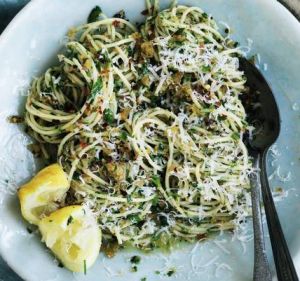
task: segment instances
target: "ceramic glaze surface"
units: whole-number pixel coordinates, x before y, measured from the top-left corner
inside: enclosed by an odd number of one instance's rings
[[[28,87],[32,78],[45,71],[47,67],[57,62],[56,55],[61,49],[64,43],[64,37],[69,27],[84,23],[91,9],[96,5],[100,6],[109,17],[123,8],[132,22],[141,22],[143,18],[140,12],[145,8],[143,0],[124,0],[120,1],[102,0],[50,0],[34,0],[22,10],[0,37],[0,213],[0,251],[2,256],[15,271],[27,281],[67,281],[84,280],[95,281],[139,280],[146,276],[148,281],[161,280],[202,280],[243,281],[252,280],[253,248],[250,219],[247,234],[238,238],[228,234],[220,235],[214,239],[199,244],[183,245],[170,253],[154,252],[146,254],[132,250],[121,251],[112,259],[108,259],[101,253],[93,268],[88,271],[87,275],[75,274],[58,267],[53,257],[41,242],[38,233],[29,234],[26,229],[27,225],[21,218],[19,205],[16,194],[17,187],[31,177],[37,170],[39,166],[26,147],[31,141],[22,130],[20,126],[9,124],[6,120],[9,115],[22,113]],[[277,202],[278,211],[291,253],[300,273],[300,206],[299,201],[300,183],[300,78],[300,24],[288,11],[275,1],[263,0],[178,0],[180,4],[199,6],[214,17],[221,27],[224,21],[232,27],[232,37],[245,46],[251,45],[249,56],[257,53],[257,63],[273,90],[280,109],[282,124],[281,134],[275,146],[269,154],[269,175],[271,186],[276,190],[281,186],[285,198]],[[129,272],[131,265],[128,259],[136,253],[143,258],[136,273]],[[269,242],[266,248],[274,271]],[[165,273],[176,267],[176,273],[170,277]],[[169,0],[162,1],[162,7],[167,7]],[[160,271],[159,276],[154,271]]]

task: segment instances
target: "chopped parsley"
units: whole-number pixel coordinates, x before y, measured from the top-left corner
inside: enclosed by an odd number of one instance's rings
[[[98,6],[97,6],[93,8],[90,13],[88,17],[87,22],[90,23],[94,22],[98,20],[101,13],[102,13],[102,9]]]
[[[136,255],[132,257],[131,256],[130,262],[134,264],[139,264],[141,260],[141,257]]]
[[[105,68],[109,67],[109,66],[111,62],[111,60],[107,51],[103,51],[103,49],[98,56],[97,66],[101,69],[105,69]]]
[[[108,108],[107,107],[104,111],[103,115],[104,121],[108,123],[108,124],[112,124],[114,120],[114,116],[112,110]]]
[[[122,89],[123,85],[124,85],[122,80],[118,79],[120,80],[115,80],[114,87],[114,91],[117,92],[121,89]]]
[[[120,10],[120,11],[112,16],[115,18],[117,18],[126,19],[126,15],[124,10]]]
[[[155,206],[153,207],[157,206],[159,201],[159,197],[157,196],[155,196],[152,200],[152,206]]]
[[[159,143],[158,148],[159,150],[163,150],[164,148],[164,144],[163,143]]]
[[[137,272],[138,271],[138,267],[135,265],[131,267],[131,272]]]
[[[103,82],[100,76],[97,81],[93,84],[90,95],[90,101],[93,101],[95,98],[100,92],[103,86]]]
[[[127,196],[127,201],[128,203],[132,202],[132,197],[129,193]]]
[[[128,215],[127,218],[133,223],[137,223],[141,221],[141,217],[140,219],[139,215],[133,214],[132,215]]]
[[[235,132],[234,133],[233,132],[231,136],[235,141],[236,139],[236,141],[240,139],[240,134]]]
[[[174,274],[175,274],[176,270],[174,268],[169,270],[168,270],[166,274],[169,278],[170,277]]]
[[[134,49],[133,48],[129,46],[127,49],[128,55],[130,57],[132,57],[134,54]]]
[[[30,234],[32,234],[33,230],[28,227],[26,227],[27,232]]]
[[[143,76],[149,73],[148,66],[149,65],[145,63],[141,66],[140,70],[140,74]]]
[[[160,178],[157,176],[156,175],[152,176],[152,180],[151,178],[153,184],[155,184],[153,185],[157,187],[161,187],[161,185]]]
[[[121,131],[120,135],[120,139],[123,141],[126,141],[128,137],[128,135],[126,131]]]
[[[202,66],[202,72],[207,73],[211,71],[211,67],[208,65],[206,66]]]
[[[70,215],[67,221],[67,225],[71,224],[73,220],[73,217],[71,216]]]
[[[84,268],[84,273],[86,276],[87,271],[86,260],[84,260],[84,266],[83,264]]]

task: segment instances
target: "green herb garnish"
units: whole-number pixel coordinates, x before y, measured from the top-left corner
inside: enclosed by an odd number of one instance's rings
[[[112,109],[106,108],[104,111],[103,115],[104,121],[108,123],[108,124],[112,124],[114,120],[114,116],[112,111],[110,110]]]
[[[139,264],[141,260],[141,257],[136,255],[134,256],[132,256],[130,260],[131,263],[135,264]]]
[[[128,55],[128,57],[132,57],[134,54],[134,49],[133,48],[129,46],[127,49]]]
[[[157,206],[159,200],[158,196],[155,196],[152,200],[152,206]]]
[[[84,260],[84,273],[86,276],[87,271],[86,260]]]
[[[98,57],[99,59],[98,63],[98,67],[101,69],[102,68],[108,67],[110,65],[111,61],[111,60],[107,51],[101,51],[101,52]]]
[[[161,104],[162,99],[161,96],[156,96],[152,95],[150,98],[151,102],[151,106],[153,107],[160,106]]]
[[[171,269],[165,274],[170,277],[177,271],[175,269]]]
[[[125,19],[126,18],[125,11],[124,10],[120,10],[119,12],[113,15],[114,18],[118,18]]]
[[[161,187],[161,185],[160,178],[157,176],[156,175],[152,176],[152,180],[151,178],[153,184],[157,187]]]
[[[79,173],[75,171],[73,177],[73,179],[78,180],[79,180],[80,174]]]
[[[168,45],[169,48],[174,48],[182,46],[184,43],[183,41],[185,40],[182,38],[179,40],[175,38],[173,38],[169,40]]]
[[[192,186],[195,188],[197,188],[198,184],[198,182],[192,182]]]
[[[236,139],[236,141],[240,139],[240,134],[235,132],[234,133],[233,132],[231,136],[235,141]]]
[[[71,217],[70,215],[67,221],[67,225],[70,225],[68,224],[72,223],[73,219],[72,215]]]
[[[139,223],[141,221],[141,217],[140,219],[139,215],[130,215],[126,217],[133,223]]]
[[[101,13],[102,13],[102,9],[98,6],[97,6],[93,8],[90,13],[88,17],[87,22],[90,23],[94,22],[98,20]]]
[[[33,230],[32,232],[32,228],[31,230],[28,226],[26,229],[29,234],[32,234]]]
[[[140,69],[141,75],[143,75],[143,76],[149,73],[148,66],[148,64],[144,63]]]
[[[164,144],[163,143],[159,143],[158,148],[159,150],[163,150],[164,148]]]
[[[128,137],[128,135],[126,131],[121,131],[120,135],[120,139],[123,141],[126,141]]]
[[[99,77],[95,83],[93,84],[90,95],[90,101],[93,101],[95,98],[100,92],[103,86],[102,78]]]
[[[132,202],[132,198],[130,194],[128,194],[127,197],[127,201],[128,203]]]
[[[202,72],[207,73],[211,71],[211,67],[208,65],[206,66],[202,66]]]
[[[137,266],[135,265],[131,267],[131,272],[137,272],[138,270]]]
[[[117,92],[123,87],[123,81],[121,80],[116,80],[114,84],[114,91]]]
[[[210,39],[209,39],[206,37],[204,37],[204,43],[207,44],[211,42]]]

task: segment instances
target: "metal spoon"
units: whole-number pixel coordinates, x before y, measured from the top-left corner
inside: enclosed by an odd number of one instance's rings
[[[266,158],[267,152],[270,147],[277,139],[280,131],[280,118],[278,108],[271,89],[262,75],[256,67],[245,58],[240,58],[240,69],[244,71],[250,91],[249,95],[244,95],[243,101],[248,117],[248,122],[255,127],[255,133],[253,137],[246,140],[249,151],[254,158],[256,163],[260,169],[260,178],[261,190],[267,221],[272,248],[277,273],[278,281],[295,281],[299,280],[281,227],[269,185],[266,170]],[[252,195],[253,209],[254,215],[253,219],[254,227],[255,251],[254,276],[254,281],[264,281],[271,280],[271,276],[264,248],[264,243],[261,223],[259,203],[259,195],[258,184],[254,185]]]

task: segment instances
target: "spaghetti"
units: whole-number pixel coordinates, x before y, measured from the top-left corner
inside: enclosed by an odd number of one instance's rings
[[[117,17],[107,18],[102,12],[98,20],[70,30],[65,54],[59,55],[60,64],[47,70],[44,75],[33,82],[27,102],[25,120],[31,134],[42,146],[46,158],[49,157],[49,146],[56,148],[57,160],[68,175],[72,187],[63,204],[85,203],[95,211],[105,240],[115,239],[119,245],[131,244],[142,249],[150,249],[166,245],[173,240],[193,241],[204,238],[211,232],[234,229],[250,213],[248,173],[252,170],[246,147],[242,141],[243,135],[249,128],[245,120],[246,114],[239,97],[245,90],[243,73],[238,70],[238,57],[244,53],[227,35],[222,35],[213,19],[197,7],[175,6],[159,12],[157,1],[147,1],[148,13],[146,21],[138,27],[132,25],[120,12]]]

